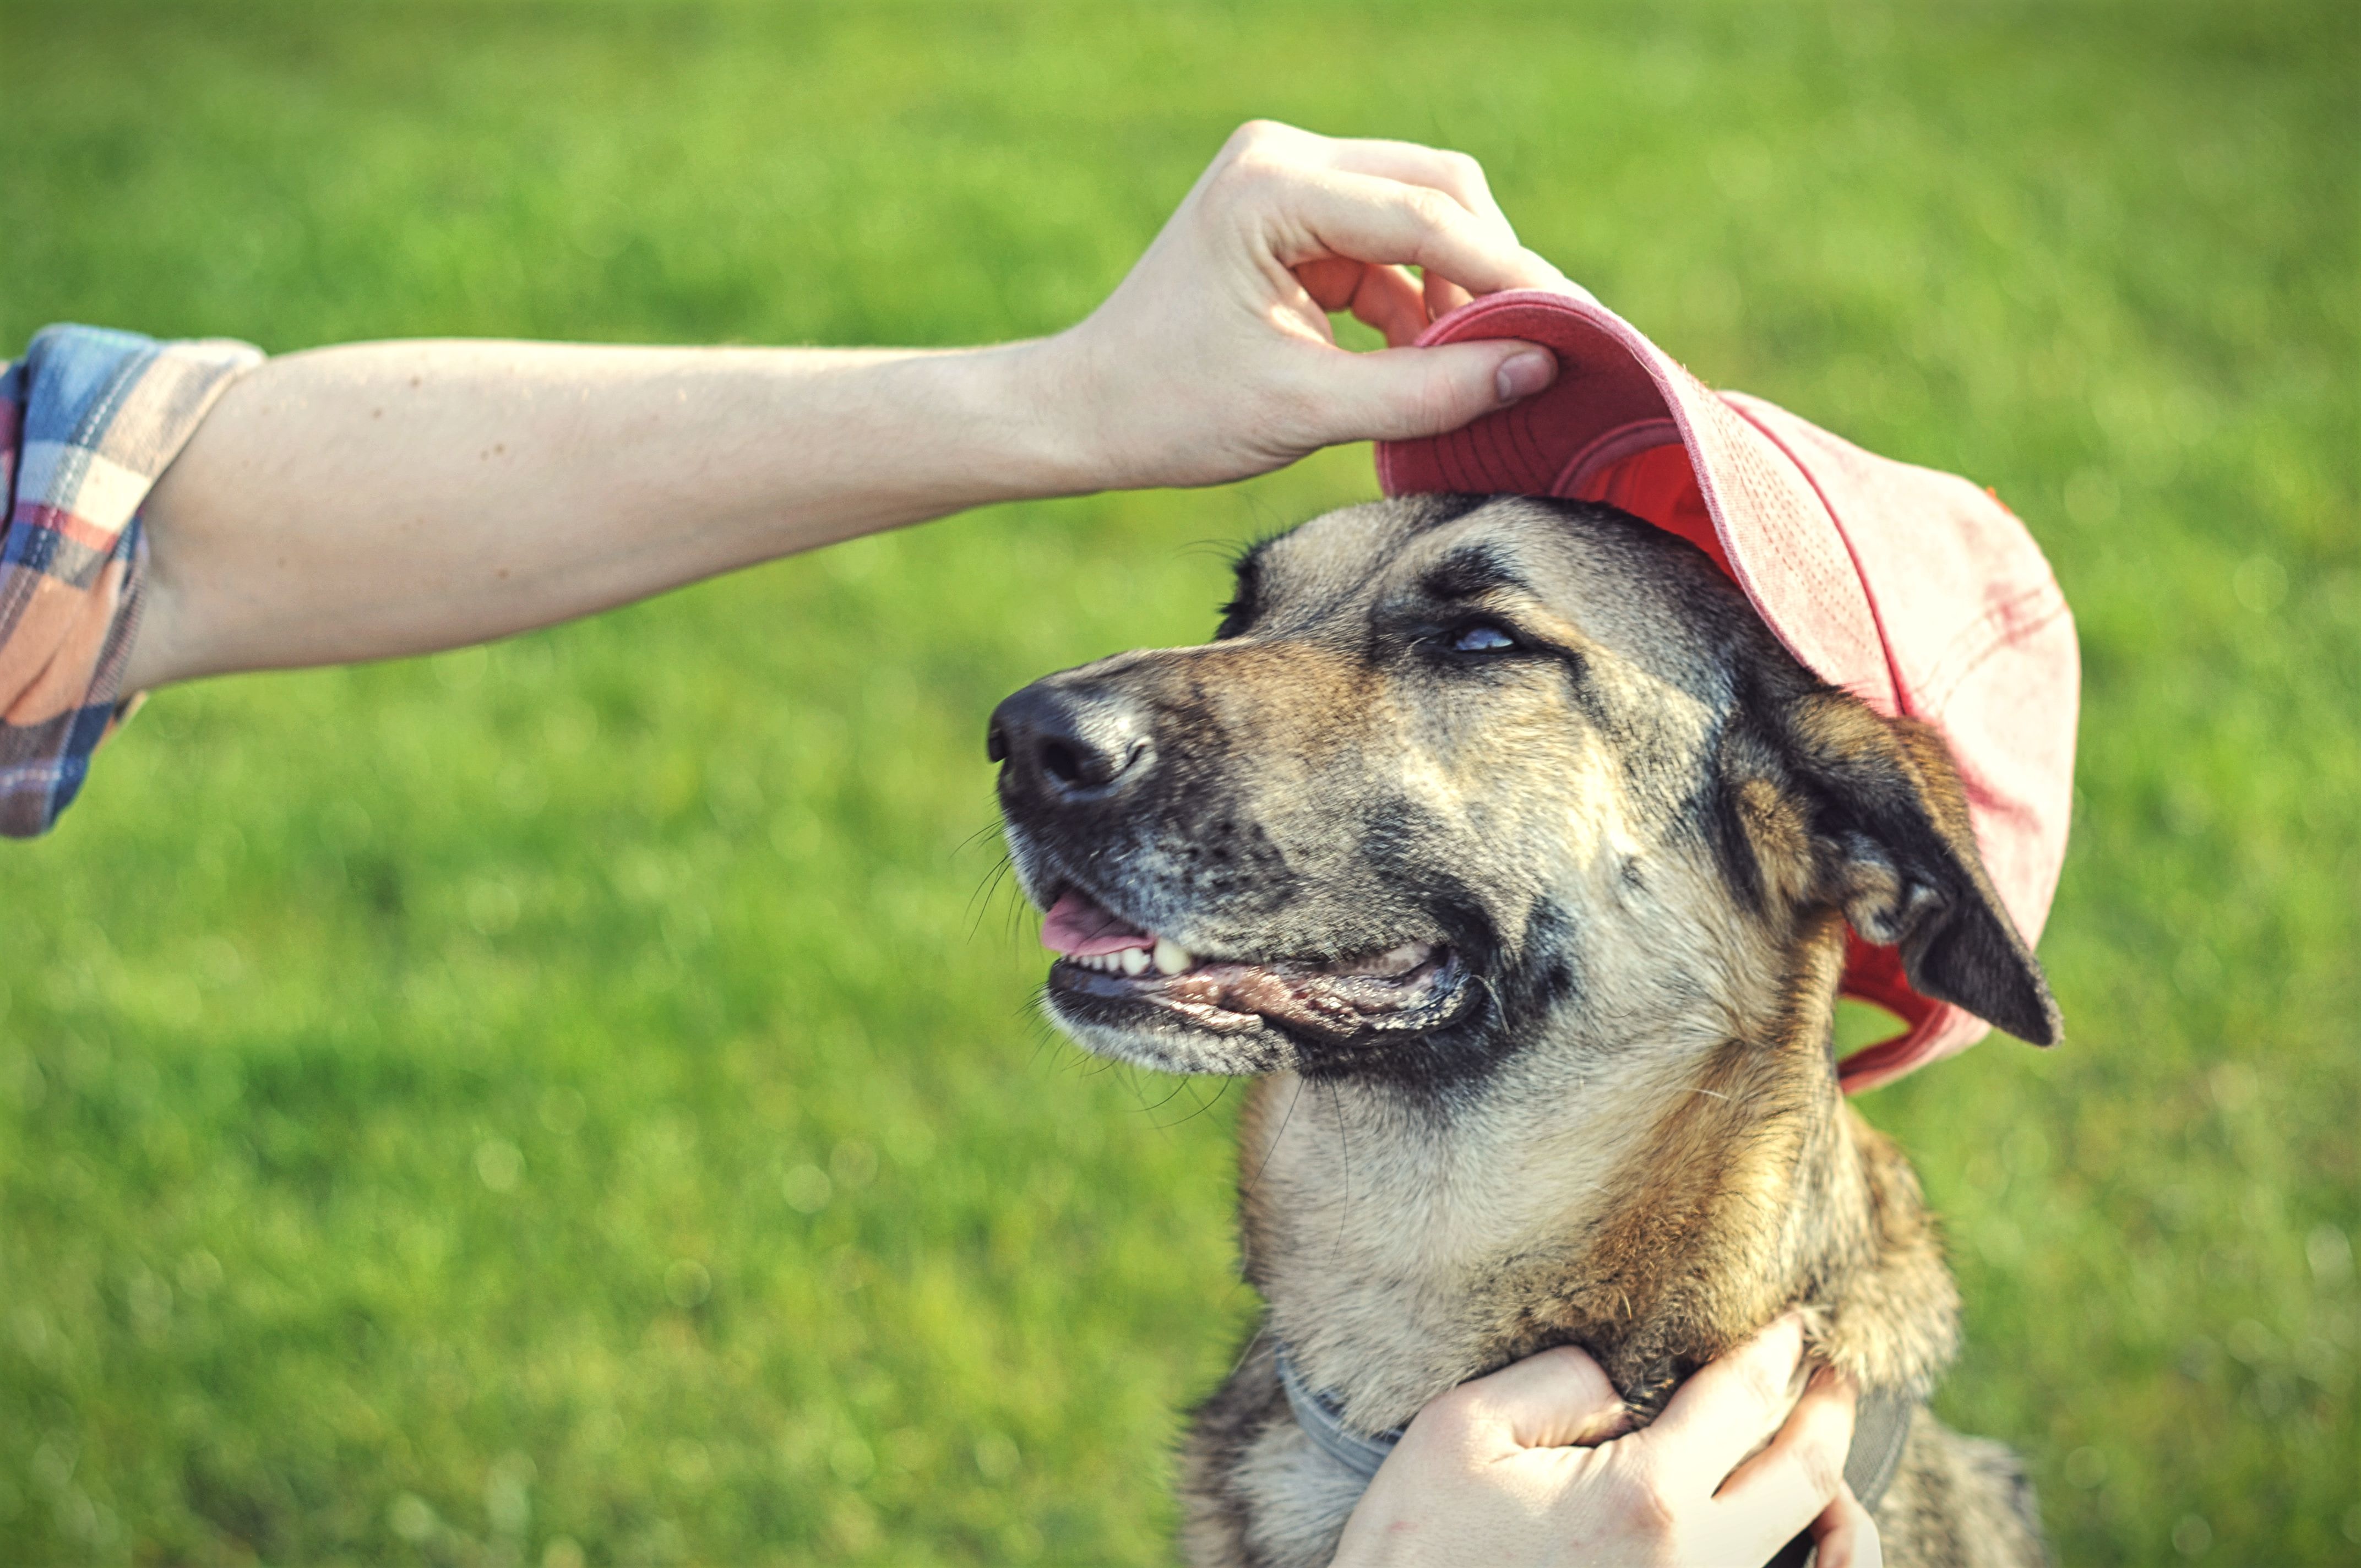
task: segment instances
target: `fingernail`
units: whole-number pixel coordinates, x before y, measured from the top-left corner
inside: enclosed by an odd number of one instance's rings
[[[1496,389],[1501,404],[1511,403],[1543,390],[1555,379],[1557,369],[1555,356],[1540,350],[1527,350],[1514,355],[1501,363],[1496,372]]]

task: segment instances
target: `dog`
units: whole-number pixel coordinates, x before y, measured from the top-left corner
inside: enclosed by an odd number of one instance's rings
[[[1234,1373],[1197,1411],[1182,1454],[1183,1552],[1192,1563],[1290,1568],[1327,1563],[1373,1466],[1354,1453],[1459,1383],[1555,1344],[1593,1354],[1643,1423],[1689,1373],[1800,1306],[1812,1360],[1847,1372],[1864,1392],[1853,1457],[1881,1425],[1867,1486],[1889,1564],[2005,1565],[2047,1562],[2030,1486],[2004,1448],[1949,1432],[1923,1406],[1958,1343],[1958,1298],[1911,1168],[1839,1095],[1830,1036],[1848,932],[1898,948],[1914,987],[2039,1045],[2059,1037],[2058,1007],[1980,861],[1957,772],[1934,729],[1883,717],[1804,671],[1701,552],[1608,506],[1502,497],[1416,496],[1334,510],[1246,552],[1212,643],[1126,653],[1036,681],[994,711],[988,743],[1016,872],[1059,950],[1044,992],[1054,1022],[1092,1053],[1163,1071],[1255,1076],[1240,1124],[1242,1266],[1267,1311]]]

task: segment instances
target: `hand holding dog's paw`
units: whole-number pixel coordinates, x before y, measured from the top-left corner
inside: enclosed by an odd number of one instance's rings
[[[1879,1568],[1876,1528],[1841,1480],[1853,1422],[1854,1391],[1840,1378],[1822,1371],[1795,1397],[1803,1343],[1798,1320],[1787,1317],[1688,1380],[1652,1426],[1631,1433],[1622,1401],[1595,1361],[1576,1348],[1553,1349],[1450,1392],[1422,1411],[1368,1488],[1346,1527],[1334,1563],[1338,1568],[1480,1562],[1500,1565],[1763,1564],[1799,1531],[1812,1534],[1821,1568]]]
[[[1085,323],[1043,344],[1041,398],[1054,420],[1074,430],[1080,475],[1089,488],[1220,483],[1272,469],[1334,442],[1434,435],[1544,388],[1555,378],[1554,356],[1532,345],[1495,340],[1422,349],[1407,346],[1433,319],[1477,296],[1520,287],[1579,292],[1555,268],[1521,245],[1471,158],[1402,142],[1331,138],[1260,121],[1235,133],[1126,279]],[[1345,309],[1387,335],[1389,349],[1355,355],[1335,346],[1327,313]]]

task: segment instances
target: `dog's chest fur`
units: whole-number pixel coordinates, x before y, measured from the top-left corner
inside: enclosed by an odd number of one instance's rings
[[[1241,1123],[1241,1219],[1246,1273],[1270,1308],[1238,1370],[1200,1411],[1184,1459],[1185,1548],[1192,1563],[1285,1568],[1326,1563],[1364,1486],[1298,1428],[1278,1383],[1272,1349],[1284,1341],[1307,1382],[1333,1395],[1356,1430],[1395,1427],[1444,1389],[1551,1344],[1575,1343],[1591,1351],[1642,1415],[1652,1415],[1679,1379],[1794,1303],[1806,1307],[1817,1354],[1869,1386],[1921,1398],[1953,1351],[1957,1303],[1906,1164],[1840,1103],[1809,1015],[1784,1020],[1798,1048],[1726,1050],[1699,1076],[1685,1052],[1666,1050],[1662,1072],[1583,1069],[1578,1054],[1530,1053],[1491,1080],[1441,1102],[1366,1082],[1277,1076],[1257,1084]],[[2044,1561],[2027,1487],[2006,1451],[1955,1437],[1921,1410],[1880,1516],[1889,1564],[2021,1564]],[[1840,950],[1833,927],[1817,945],[1823,967]]]
[[[1271,1324],[1314,1385],[1336,1395],[1351,1425],[1382,1431],[1532,1332],[1532,1310],[1576,1277],[1651,1129],[1621,1102],[1639,1099],[1629,1080],[1538,1055],[1515,1059],[1479,1090],[1444,1101],[1389,1092],[1385,1086],[1282,1076],[1259,1080],[1245,1112],[1240,1157],[1246,1274],[1273,1305]],[[1587,1094],[1602,1102],[1591,1114],[1567,1115]]]

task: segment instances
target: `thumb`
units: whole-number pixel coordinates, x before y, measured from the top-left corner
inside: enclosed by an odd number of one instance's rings
[[[1578,1347],[1563,1346],[1542,1352],[1461,1387],[1450,1397],[1461,1404],[1473,1423],[1486,1424],[1505,1434],[1510,1445],[1519,1449],[1597,1445],[1629,1430],[1630,1417],[1623,1400],[1597,1362]]]
[[[1323,348],[1313,362],[1312,395],[1321,430],[1316,439],[1323,444],[1360,440],[1401,440],[1442,434],[1546,389],[1559,374],[1555,356],[1547,349],[1518,340],[1505,339],[1354,353]]]

